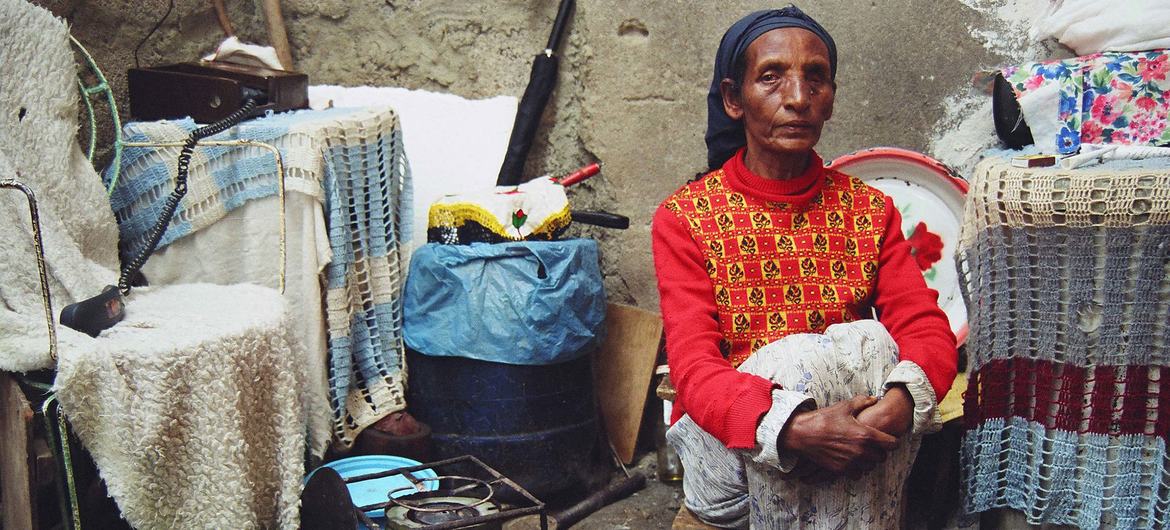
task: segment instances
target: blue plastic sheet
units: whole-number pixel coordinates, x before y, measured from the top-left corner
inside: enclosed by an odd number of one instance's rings
[[[414,253],[404,291],[404,333],[407,346],[425,355],[461,357],[519,365],[545,365],[568,361],[589,353],[599,343],[604,324],[606,304],[596,242],[584,238],[557,241],[459,245],[426,244]]]

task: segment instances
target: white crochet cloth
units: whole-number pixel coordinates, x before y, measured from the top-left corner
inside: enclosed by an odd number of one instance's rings
[[[208,140],[245,139],[272,144],[283,153],[290,199],[285,209],[289,238],[289,281],[285,295],[291,303],[298,336],[307,347],[307,394],[314,454],[322,453],[328,440],[329,412],[332,408],[333,432],[341,447],[349,447],[359,432],[388,414],[405,408],[399,291],[405,273],[400,252],[400,236],[407,231],[400,208],[409,195],[410,179],[397,114],[385,106],[282,113],[245,122]],[[256,148],[205,147],[192,158],[188,193],[145,272],[154,282],[210,281],[220,283],[247,281],[274,285],[279,264],[279,207],[270,197],[277,192],[276,166],[272,156]],[[122,172],[110,200],[119,219],[123,246],[141,244],[173,179],[175,148],[129,148],[122,157]],[[196,124],[188,120],[128,123],[125,137],[157,143],[184,137]]]
[[[188,222],[172,222],[165,239],[142,270],[153,285],[168,285],[195,281],[222,284],[248,282],[277,288],[280,268],[280,204],[275,194],[253,198],[232,209],[223,204],[227,196],[216,185],[228,169],[250,173],[246,182],[275,190],[276,167],[267,149],[243,146],[228,148],[197,148],[190,167],[189,190],[175,218],[185,217]],[[278,131],[265,140],[281,151],[286,177],[287,274],[285,295],[298,337],[304,346],[310,442],[314,456],[323,455],[334,430],[328,392],[325,291],[319,276],[333,257],[323,210],[325,173],[323,157],[327,133],[344,115],[379,116],[375,111],[355,110],[343,112],[306,114],[295,120],[287,113],[272,119],[250,121],[212,138],[216,140],[247,135],[252,131]],[[153,207],[170,192],[176,169],[177,147],[129,148],[124,155],[119,185],[151,189],[118,213],[122,215],[141,210],[148,224],[156,218]],[[189,120],[128,123],[124,132],[129,139],[163,142],[186,138],[194,124]],[[265,125],[276,120],[284,121],[281,127]],[[124,190],[120,188],[115,193],[116,202]],[[138,242],[140,234],[126,238]]]

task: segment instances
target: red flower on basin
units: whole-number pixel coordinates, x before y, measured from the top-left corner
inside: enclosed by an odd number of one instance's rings
[[[929,231],[925,222],[919,222],[916,226],[913,232],[907,239],[911,247],[911,253],[920,269],[920,270],[925,271],[929,269],[937,262],[941,259],[942,255],[943,242],[940,236]]]

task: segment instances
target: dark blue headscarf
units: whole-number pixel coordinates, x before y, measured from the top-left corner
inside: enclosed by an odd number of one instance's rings
[[[792,27],[803,28],[815,34],[825,43],[829,53],[831,75],[834,80],[837,69],[837,50],[833,39],[820,24],[793,5],[781,9],[757,11],[741,19],[731,26],[723,36],[715,59],[714,74],[708,96],[708,125],[705,138],[708,149],[708,167],[712,170],[719,168],[746,142],[742,121],[732,119],[724,110],[720,86],[723,79],[732,78],[735,60],[743,55],[754,40],[765,33],[775,29]]]

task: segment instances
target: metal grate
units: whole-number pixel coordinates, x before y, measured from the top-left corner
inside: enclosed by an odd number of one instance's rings
[[[324,497],[309,493],[317,486],[311,478],[303,499],[302,516],[304,520],[337,525],[339,521],[357,521],[371,530],[380,530],[399,527],[382,517],[371,517],[366,513],[384,509],[387,514],[395,510],[408,515],[412,529],[443,530],[484,526],[492,527],[505,521],[520,517],[534,515],[539,517],[539,529],[548,530],[548,517],[544,503],[513,481],[473,456],[467,455],[434,462],[399,468],[341,479],[345,486],[356,483],[400,475],[411,485],[387,492],[387,501],[361,506],[354,505],[346,492],[325,491]],[[456,506],[443,501],[457,496],[471,500]],[[390,495],[405,490],[416,490],[414,494],[391,498]],[[431,477],[419,475],[424,470],[434,471],[439,476]],[[314,512],[320,510],[334,510],[334,517]],[[438,487],[432,490],[426,484],[436,482]],[[473,508],[492,505],[490,510]],[[344,502],[338,501],[337,497],[344,497]],[[501,502],[506,497],[508,504]]]

